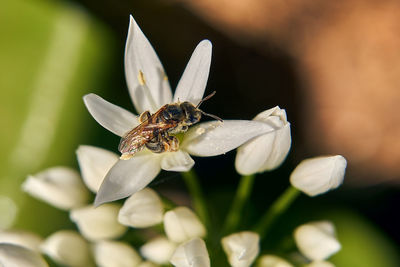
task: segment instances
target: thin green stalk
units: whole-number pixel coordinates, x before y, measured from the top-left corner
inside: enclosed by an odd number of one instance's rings
[[[274,222],[278,219],[280,215],[288,209],[295,199],[299,196],[301,192],[295,188],[291,186],[289,186],[274,202],[266,212],[255,227],[255,231],[259,233],[260,237],[263,238],[270,228]]]
[[[225,220],[222,233],[224,234],[229,233],[233,231],[237,228],[243,208],[248,200],[248,199],[253,187],[255,176],[253,173],[253,175],[243,176],[241,177],[239,185],[237,191],[230,209]]]
[[[192,198],[193,205],[196,212],[208,230],[208,228],[209,224],[210,226],[210,221],[207,207],[205,199],[198,179],[197,175],[194,171],[193,169],[187,172],[182,172],[183,179],[187,187]]]

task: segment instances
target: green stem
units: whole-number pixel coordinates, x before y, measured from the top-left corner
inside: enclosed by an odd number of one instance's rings
[[[255,231],[259,233],[259,234],[262,239],[269,230],[272,225],[279,217],[282,213],[286,211],[295,199],[299,196],[301,192],[295,188],[290,185],[274,202],[266,212],[256,226]]]
[[[206,227],[207,229],[210,224],[207,206],[206,203],[200,184],[196,173],[195,173],[192,168],[192,170],[191,170],[187,172],[182,172],[183,179],[187,187],[192,198],[193,205],[196,212]]]
[[[242,176],[232,204],[224,223],[223,229],[222,233],[224,234],[229,233],[233,231],[237,228],[243,208],[247,201],[252,190],[254,182],[255,176],[256,175],[252,174],[254,175]]]

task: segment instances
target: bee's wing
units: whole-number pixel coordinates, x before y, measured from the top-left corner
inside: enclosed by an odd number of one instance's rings
[[[136,127],[130,131],[124,136],[122,137],[118,148],[121,153],[124,154],[132,154],[132,155],[140,151],[146,143],[150,141],[154,136],[154,129],[152,126],[145,122]]]

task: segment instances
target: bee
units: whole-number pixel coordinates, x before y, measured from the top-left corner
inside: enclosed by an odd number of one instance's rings
[[[163,106],[152,115],[149,111],[144,111],[139,117],[140,124],[128,132],[122,137],[118,148],[121,153],[120,159],[127,160],[131,158],[137,153],[146,147],[146,148],[155,153],[170,152],[178,151],[179,145],[179,140],[173,135],[187,131],[190,126],[200,121],[202,115],[205,115],[221,121],[223,120],[214,115],[206,113],[199,109],[199,106],[205,101],[211,98],[216,92],[214,92],[202,99],[197,106],[187,101],[169,104]]]

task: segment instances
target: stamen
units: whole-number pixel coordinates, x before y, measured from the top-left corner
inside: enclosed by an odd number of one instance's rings
[[[143,72],[140,70],[139,69],[138,79],[141,86],[142,84],[142,86],[146,84],[146,83]]]
[[[146,83],[146,80],[144,74],[140,69],[138,75],[138,80],[140,84],[143,88],[144,93],[146,96],[148,101],[152,108],[152,112],[156,111],[159,108],[154,99]]]

